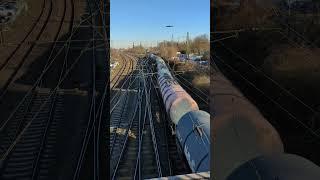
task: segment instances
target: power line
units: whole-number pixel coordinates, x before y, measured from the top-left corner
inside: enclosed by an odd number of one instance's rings
[[[258,72],[262,73],[261,74],[272,82],[292,97],[298,101],[314,113],[317,113],[317,111],[315,110],[310,106],[305,103],[299,98],[293,94],[281,85],[276,81],[269,76],[259,68],[258,68],[254,65],[249,62],[249,61],[245,59],[237,53],[231,49],[227,47],[220,41],[218,42],[223,46],[229,51],[233,54],[235,55],[242,60],[247,64]]]
[[[270,97],[265,93],[249,80],[245,77],[237,70],[235,69],[227,63],[221,58],[215,54],[214,56],[218,59],[225,65],[234,72],[238,73],[240,78],[244,80],[250,85],[267,98],[272,102],[275,104],[284,111],[292,118],[297,121],[300,125],[311,133],[318,138],[320,138],[320,135],[318,134],[303,122],[300,120],[285,108],[279,103]]]

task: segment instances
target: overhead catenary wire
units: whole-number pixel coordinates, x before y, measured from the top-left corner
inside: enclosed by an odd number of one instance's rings
[[[23,103],[27,98],[33,91],[33,89],[37,87],[39,83],[42,79],[45,74],[49,69],[58,56],[62,51],[65,48],[60,48],[60,49],[50,62],[48,66],[42,70],[42,71],[35,83],[34,83],[30,89],[26,94],[19,102],[18,104],[9,116],[6,121],[3,122],[0,128],[0,133],[1,133],[6,125],[16,112]],[[88,46],[91,43],[89,42],[85,48],[81,51],[78,57],[79,58],[81,57],[83,53],[89,49]],[[71,40],[72,36],[76,33],[74,32],[79,29],[79,26],[77,26],[77,27],[72,30],[74,30],[69,37],[68,40]],[[66,46],[68,45],[67,42],[63,45]]]
[[[303,122],[300,120],[295,116],[288,110],[279,103],[267,95],[264,91],[259,88],[253,83],[245,77],[238,71],[230,65],[220,57],[216,55],[213,56],[215,57],[221,62],[234,72],[238,73],[240,78],[242,79],[246,81],[246,82],[260,93],[266,97],[266,98],[272,102],[289,115],[292,119],[296,120],[299,124],[309,132],[315,136],[317,137],[315,138],[320,138],[320,135],[318,134]]]
[[[153,119],[151,113],[152,112],[151,108],[150,97],[150,93],[146,95],[146,101],[148,105],[147,108],[148,108],[148,112],[149,122],[151,130],[152,138],[153,145],[156,157],[157,168],[158,172],[158,177],[162,177],[162,171],[160,162],[159,158],[158,149],[157,141],[154,132]],[[145,77],[143,73],[142,76],[143,75],[144,88],[146,91],[147,87],[146,83],[146,79]],[[145,69],[142,69],[142,71],[144,74],[143,70]],[[150,92],[150,87],[149,90]]]
[[[93,40],[89,40],[87,45],[82,48],[83,50],[79,53],[80,55],[76,58],[75,62],[71,64],[69,68],[65,66],[68,52],[66,54],[64,61],[64,64],[62,68],[58,82],[58,85],[53,89],[52,93],[50,93],[49,97],[41,104],[39,110],[35,113],[37,114],[33,116],[31,120],[24,128],[6,152],[10,151],[15,144],[21,137],[26,130],[30,125],[35,118],[43,108],[46,104],[48,100],[49,99],[53,97],[54,98],[56,92],[60,87],[61,83],[65,80],[68,73],[70,73],[71,69],[73,69],[74,65],[79,61],[79,59],[83,54],[85,52],[89,50],[93,50],[94,51],[95,49],[94,44],[95,46],[94,37]],[[70,48],[71,38],[73,34],[73,32],[70,37],[69,35],[69,40],[65,41],[64,42],[65,45],[61,47],[61,48],[57,55],[53,58],[52,57],[52,52],[57,46],[54,46],[54,48],[52,48],[51,53],[48,59],[50,60],[51,58],[54,59],[51,61],[54,61],[58,55],[66,46],[67,52]],[[37,81],[34,84],[31,89],[32,90],[38,86],[41,87],[41,85],[39,85],[39,80],[41,81],[43,74],[45,74],[52,64],[52,62],[48,64],[50,65],[45,67]],[[93,46],[92,48],[88,48],[89,44],[90,46],[91,41],[93,41]],[[65,73],[63,77],[63,70],[64,66],[66,68],[66,72]],[[93,67],[93,74],[95,74],[95,64]],[[27,95],[22,99],[25,100],[25,97],[28,96],[28,95],[30,91],[28,91]],[[74,32],[73,25],[71,31]],[[2,129],[5,126],[1,126],[1,131]],[[95,94],[95,91],[93,91],[93,94]],[[93,111],[94,113],[95,111],[95,107]],[[95,97],[95,95],[92,96]]]
[[[288,25],[290,24],[282,22],[282,21],[281,19],[281,24],[284,25],[292,31],[301,38],[305,41],[309,43],[312,47],[317,47],[317,45],[316,45],[305,37],[305,36],[302,35],[297,31],[293,28]],[[272,6],[273,11],[277,17],[279,17],[281,16],[277,13],[274,12],[281,12],[279,8],[273,7]],[[267,9],[265,8],[264,8],[265,10]]]
[[[97,134],[97,130],[99,133],[100,127],[101,117],[102,115],[96,112],[103,111],[102,110],[103,103],[100,103],[97,111],[96,106],[96,87],[95,83],[96,79],[95,72],[96,65],[95,60],[96,59],[95,54],[95,36],[97,32],[92,29],[94,28],[91,28],[92,32],[93,45],[92,52],[92,62],[93,60],[92,67],[92,79],[93,83],[92,90],[92,94],[89,113],[89,121],[88,121],[86,130],[84,138],[82,144],[82,146],[77,164],[76,170],[74,173],[73,180],[78,179],[80,174],[80,170],[82,166],[83,158],[84,160],[84,155],[88,146],[89,139],[91,136],[93,130],[94,134],[93,141],[94,147],[94,179],[99,179],[99,154],[99,150],[98,143],[95,139],[99,139],[99,134]],[[91,15],[91,25],[93,25],[95,16],[93,15],[91,6],[88,0],[87,2],[89,7],[89,11]],[[103,102],[105,98],[106,88],[109,86],[105,86],[104,88],[103,99],[101,102]],[[96,127],[96,121],[98,118],[98,114],[99,116],[98,127]]]
[[[268,75],[262,70],[249,62],[249,61],[245,59],[233,50],[225,46],[224,43],[220,42],[218,42],[233,54],[237,56],[240,59],[251,67],[258,72],[259,72],[266,78],[272,82],[282,90],[284,91],[292,97],[298,101],[314,113],[318,112],[317,111],[313,109],[310,105],[308,105],[304,102],[298,97],[296,96],[285,88],[275,80]]]
[[[204,103],[208,105],[208,100],[204,99],[201,95],[198,95],[200,94],[196,92],[192,89],[195,89],[201,93],[201,94],[207,97],[208,96],[203,94],[206,94],[204,93],[199,89],[198,88],[193,86],[192,88],[187,85],[184,83],[178,78],[175,76],[177,75],[183,79],[185,80],[185,78],[183,78],[180,74],[174,73],[173,69],[167,64],[167,66],[171,73],[172,71],[173,73],[173,77],[174,77],[176,81],[180,82],[184,86],[190,90]]]
[[[43,108],[49,99],[52,97],[53,93],[50,93],[49,97],[42,103],[39,109],[32,118],[17,137],[15,140],[8,149],[5,154],[1,156],[1,160],[2,160],[7,157],[7,156],[11,151],[20,139],[26,130],[30,126],[33,121],[37,116]],[[59,81],[57,86],[54,88],[53,92],[56,91],[61,83],[62,83],[67,76],[77,63],[78,62],[80,58],[78,58],[70,67],[64,76],[61,81]],[[82,55],[81,53],[80,56]]]

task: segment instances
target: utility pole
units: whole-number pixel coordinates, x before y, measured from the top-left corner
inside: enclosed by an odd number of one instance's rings
[[[171,43],[172,51],[174,49],[173,38],[173,34],[172,32]]]
[[[171,42],[173,45],[173,34],[172,32]]]
[[[187,50],[186,48],[187,58],[189,58],[189,32],[187,32],[186,42]]]
[[[172,32],[171,41],[171,47],[173,47],[173,31],[170,32]],[[168,25],[164,27],[168,28],[172,28],[175,26],[171,25]],[[167,45],[166,43],[166,47],[170,47]],[[169,42],[170,44],[170,41]],[[168,52],[168,51],[167,50],[167,52]],[[168,55],[169,57],[169,54]]]

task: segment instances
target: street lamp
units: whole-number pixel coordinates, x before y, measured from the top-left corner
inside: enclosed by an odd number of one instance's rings
[[[175,26],[171,25],[168,25],[164,27],[168,28],[173,28]],[[173,31],[172,33],[171,40],[171,45],[173,42]]]
[[[172,31],[171,42],[171,47],[173,47],[173,33]],[[169,28],[173,28],[175,26],[171,25],[167,25],[164,27]]]

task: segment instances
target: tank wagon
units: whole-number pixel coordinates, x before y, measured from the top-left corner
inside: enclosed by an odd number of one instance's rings
[[[163,59],[159,57],[149,53],[149,58],[155,61],[157,69],[157,79],[159,87],[166,110],[166,111],[175,127],[176,136],[179,144],[180,148],[184,154],[188,162],[190,169],[194,172],[202,172],[210,170],[210,116],[207,112],[199,110],[197,103],[193,99],[179,84],[174,78],[167,67],[167,66]]]
[[[210,131],[212,132],[213,161],[211,169],[213,169],[212,176],[214,180],[238,180],[242,179],[249,180],[296,180],[301,179],[316,180],[320,180],[320,167],[308,160],[297,155],[285,153],[282,141],[276,129],[264,118],[260,112],[249,100],[244,97],[240,91],[215,68],[214,72],[211,76],[211,86],[210,93],[211,99],[210,106],[211,116],[207,113],[200,110],[195,101],[179,85],[171,74],[164,61],[159,57],[149,53],[149,57],[156,62],[158,81],[164,104],[171,120],[176,126],[177,139],[184,153],[193,172],[210,171]],[[212,129],[210,129],[210,120],[213,124]]]
[[[304,158],[294,155],[284,153],[284,146],[278,133],[270,123],[264,118],[256,107],[252,104],[233,86],[231,82],[226,79],[216,68],[211,77],[211,87],[210,91],[211,100],[210,104],[211,114],[211,120],[213,125],[211,130],[213,139],[213,162],[212,166],[213,172],[211,173],[214,179],[221,180],[227,179],[230,180],[236,180],[240,179],[253,180],[259,179],[266,180],[277,179],[281,180],[298,179],[320,179],[320,170],[318,166]]]

